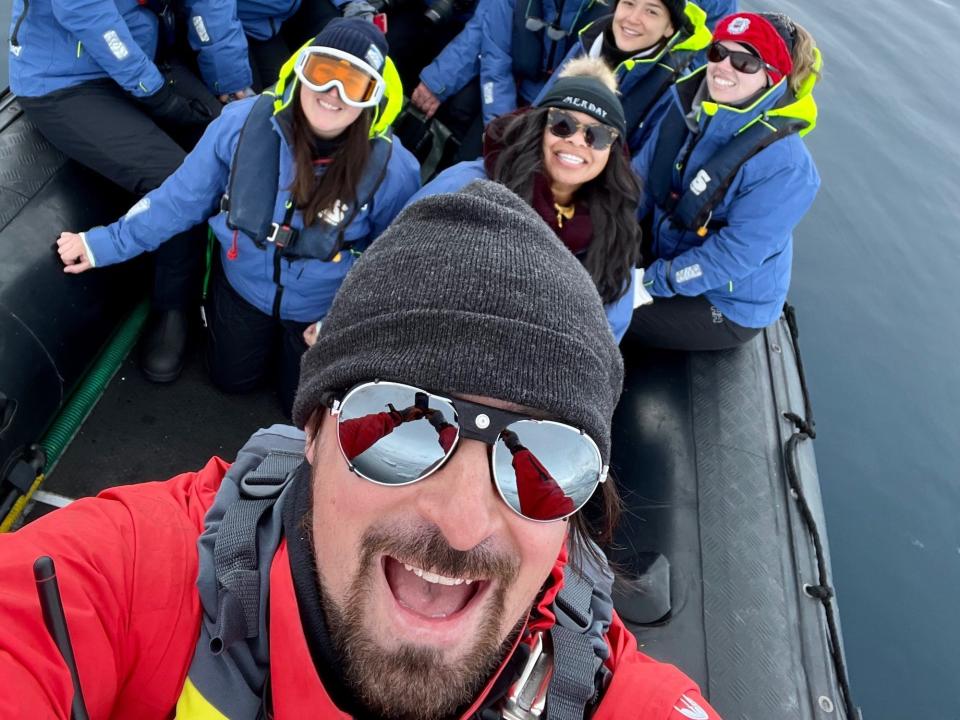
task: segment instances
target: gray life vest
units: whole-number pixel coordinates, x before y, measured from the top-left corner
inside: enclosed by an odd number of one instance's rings
[[[283,505],[290,500],[291,481],[304,461],[304,433],[290,426],[276,425],[252,435],[228,471],[204,520],[204,529],[198,541],[199,573],[197,584],[203,610],[200,633],[187,679],[205,701],[230,720],[258,720],[267,717],[264,696],[270,665],[268,625],[270,572],[273,558],[282,538]],[[603,663],[610,653],[604,637],[612,619],[613,604],[611,598],[613,576],[605,561],[599,564],[584,553],[583,573],[566,566],[564,584],[551,608],[558,618],[547,639],[539,636],[527,662],[505,699],[501,717],[511,720],[525,720],[540,717],[552,720],[582,720],[587,706],[597,701],[609,678]],[[552,673],[549,684],[543,682]]]
[[[221,199],[220,210],[227,212],[227,226],[248,236],[262,249],[273,243],[284,257],[331,260],[342,250],[348,249],[343,238],[346,230],[360,212],[369,206],[386,175],[392,148],[392,139],[386,135],[371,138],[371,153],[356,191],[356,200],[350,208],[340,203],[326,210],[310,226],[298,229],[290,226],[296,208],[289,204],[284,218],[279,222],[274,222],[274,211],[279,190],[280,137],[272,125],[274,96],[263,93],[256,101],[241,129],[231,168],[228,190]]]

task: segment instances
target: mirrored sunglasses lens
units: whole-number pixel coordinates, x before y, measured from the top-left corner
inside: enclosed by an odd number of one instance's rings
[[[349,393],[342,402],[338,422],[339,442],[344,455],[358,473],[375,482],[390,485],[401,485],[415,481],[437,468],[455,445],[458,433],[454,409],[447,401],[410,387],[385,382],[361,387]]]
[[[502,432],[494,447],[493,460],[495,478],[501,496],[516,512],[530,519],[542,521],[555,520],[569,515],[584,505],[596,489],[602,466],[599,451],[590,439],[573,428],[559,423],[544,421],[522,420],[510,425]]]

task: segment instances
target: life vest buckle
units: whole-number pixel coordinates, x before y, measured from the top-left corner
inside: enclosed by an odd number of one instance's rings
[[[266,242],[273,243],[280,248],[284,248],[292,244],[296,240],[297,230],[285,224],[271,223],[271,234],[266,238]]]
[[[502,711],[502,720],[532,720],[540,717],[544,714],[549,684],[553,674],[554,665],[552,656],[544,647],[543,632],[538,632],[529,656],[517,680],[510,687]]]

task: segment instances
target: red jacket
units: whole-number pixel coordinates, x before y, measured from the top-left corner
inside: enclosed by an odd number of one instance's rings
[[[199,632],[201,608],[195,586],[198,570],[197,538],[228,464],[215,457],[200,472],[181,475],[166,482],[117,487],[41,518],[15,533],[0,538],[0,718],[11,719],[69,718],[72,689],[69,674],[43,623],[32,574],[35,557],[46,553],[54,558],[86,703],[92,720],[108,718],[171,719],[188,671]],[[613,678],[594,719],[601,720],[628,717],[644,720],[717,720],[693,683],[670,665],[659,663],[638,652],[635,640],[615,615],[608,637]],[[300,625],[285,544],[280,546],[271,574],[271,679],[276,720],[303,718],[348,718],[333,705],[316,676]],[[542,610],[559,589],[555,582],[548,590],[532,625],[550,624],[549,611]],[[562,570],[554,570],[554,579],[562,577]]]
[[[513,454],[512,463],[516,476],[516,482],[521,509],[528,517],[555,518],[571,513],[574,509],[573,501],[567,496],[543,465],[529,449],[523,447]]]

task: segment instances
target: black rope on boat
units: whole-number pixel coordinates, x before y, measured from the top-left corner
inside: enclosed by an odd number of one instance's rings
[[[784,417],[794,423],[797,430],[786,442],[785,449],[787,478],[805,524],[814,544],[818,573],[818,585],[810,585],[803,587],[806,593],[821,602],[824,607],[830,646],[830,653],[848,718],[855,720],[861,716],[853,701],[841,646],[835,606],[833,602],[834,590],[829,584],[829,576],[822,542],[817,524],[801,485],[798,464],[798,449],[800,442],[816,438],[812,408],[799,349],[799,335],[794,307],[785,304],[784,313],[790,331],[804,402],[805,419],[793,413],[784,413]]]

